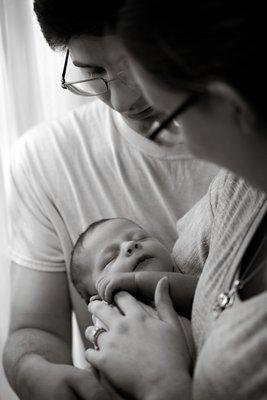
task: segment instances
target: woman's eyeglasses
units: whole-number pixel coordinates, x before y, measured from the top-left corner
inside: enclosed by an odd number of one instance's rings
[[[154,140],[155,140],[158,135],[162,130],[167,128],[174,120],[174,119],[178,117],[183,113],[189,108],[197,102],[198,102],[201,95],[200,93],[195,93],[191,95],[181,104],[165,119],[161,122],[159,126],[154,129],[148,136],[149,139]]]

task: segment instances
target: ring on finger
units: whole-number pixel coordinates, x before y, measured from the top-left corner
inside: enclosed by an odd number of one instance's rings
[[[92,342],[94,346],[95,350],[99,350],[98,342],[98,338],[102,333],[107,332],[104,328],[95,327],[93,333],[92,338]]]

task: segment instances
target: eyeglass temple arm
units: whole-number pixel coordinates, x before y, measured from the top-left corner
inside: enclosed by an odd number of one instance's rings
[[[199,97],[199,93],[188,98],[188,100],[183,103],[183,104],[179,106],[165,119],[162,122],[159,126],[154,129],[148,137],[151,140],[155,140],[155,139],[161,131],[169,125],[175,117],[181,113],[186,109],[197,101]]]
[[[65,82],[65,77],[67,65],[69,56],[69,48],[66,53],[66,54],[63,70],[61,80],[62,87],[65,88],[64,86]]]
[[[179,109],[175,109],[173,113],[170,114],[167,118],[163,120],[161,124],[155,128],[149,136],[149,139],[154,140],[155,140],[158,135],[162,130],[168,126],[171,121],[175,118],[177,113],[178,113]]]

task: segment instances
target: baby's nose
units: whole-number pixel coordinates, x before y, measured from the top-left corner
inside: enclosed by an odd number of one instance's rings
[[[140,245],[135,241],[126,241],[128,242],[123,242],[123,247],[124,255],[128,257],[132,255],[135,251],[139,249]]]

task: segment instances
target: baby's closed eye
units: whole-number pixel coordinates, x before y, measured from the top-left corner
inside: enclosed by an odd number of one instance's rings
[[[140,232],[136,233],[133,235],[132,240],[137,241],[141,241],[145,240],[149,238],[149,235],[145,232]]]
[[[106,254],[104,259],[102,263],[104,269],[107,266],[117,258],[119,251],[119,250],[112,249],[114,250],[110,251]]]

